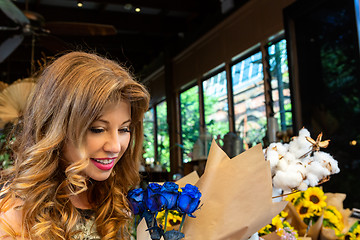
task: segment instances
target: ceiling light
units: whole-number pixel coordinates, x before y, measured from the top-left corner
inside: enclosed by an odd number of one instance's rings
[[[77,5],[79,8],[83,7],[83,2],[82,1],[78,1],[77,4]]]
[[[138,8],[135,8],[136,13],[137,12],[140,12],[141,10],[141,9],[137,7]]]
[[[130,11],[133,7],[134,6],[130,3],[128,3],[124,5],[124,9],[128,11]]]

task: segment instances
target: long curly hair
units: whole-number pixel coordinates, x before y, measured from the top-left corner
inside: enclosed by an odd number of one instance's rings
[[[20,234],[30,239],[72,239],[75,233],[73,229],[80,217],[79,213],[69,200],[70,195],[87,191],[89,199],[96,213],[96,224],[98,233],[102,239],[124,239],[127,233],[127,225],[130,219],[130,209],[126,196],[128,190],[138,184],[140,179],[138,170],[143,138],[143,115],[148,110],[150,96],[145,87],[133,79],[127,70],[114,61],[99,56],[95,54],[82,52],[72,52],[59,57],[43,70],[39,76],[38,81],[20,123],[19,131],[13,144],[14,158],[14,164],[12,168],[4,170],[1,174],[1,181],[3,185],[1,192],[3,198],[0,205],[0,210],[5,211],[10,209],[12,199],[21,199],[22,203],[20,207],[23,213],[21,233],[15,233],[8,224],[2,223],[11,236]],[[75,143],[77,148],[84,151],[86,132],[92,123],[100,116],[105,105],[110,102],[119,102],[124,100],[130,101],[131,109],[131,136],[129,146],[107,180],[100,182],[88,179],[80,173],[89,165],[89,159],[69,164],[62,159],[62,150],[65,140]]]

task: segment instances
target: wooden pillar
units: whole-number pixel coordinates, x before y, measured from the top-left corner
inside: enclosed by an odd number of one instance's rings
[[[271,77],[270,73],[269,56],[268,51],[266,46],[265,42],[261,44],[262,60],[263,67],[264,83],[265,102],[266,108],[266,116],[268,120],[270,117],[274,117],[273,102],[272,96]]]
[[[229,131],[232,132],[236,132],[235,123],[235,113],[234,106],[233,91],[232,84],[231,67],[229,62],[226,62],[225,67],[227,83],[227,89],[228,107],[229,127]]]
[[[167,104],[167,121],[169,134],[170,148],[169,146],[170,156],[170,176],[176,173],[182,173],[181,150],[179,146],[180,140],[180,121],[179,98],[179,94],[175,91],[173,74],[172,60],[170,55],[168,51],[166,51],[164,60],[165,82],[165,92]]]

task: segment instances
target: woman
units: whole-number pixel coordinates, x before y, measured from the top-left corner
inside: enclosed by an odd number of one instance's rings
[[[64,55],[56,60],[45,69],[39,77],[37,85],[20,122],[20,130],[13,145],[15,162],[13,167],[2,172],[2,184],[0,208],[0,238],[57,239],[127,239],[127,224],[130,218],[130,209],[126,197],[127,191],[139,183],[138,162],[142,148],[143,130],[143,116],[149,105],[149,95],[146,89],[132,78],[127,71],[116,63],[93,54],[78,52],[73,52]]]

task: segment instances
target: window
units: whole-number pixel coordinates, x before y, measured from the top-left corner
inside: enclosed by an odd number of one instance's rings
[[[160,165],[168,171],[170,171],[170,158],[169,141],[169,137],[167,119],[167,106],[166,101],[163,101],[157,105],[156,106],[157,128],[157,160]]]
[[[180,94],[181,127],[182,147],[182,155],[184,163],[191,161],[191,155],[194,143],[195,143],[199,136],[200,123],[199,106],[199,95],[198,86],[195,86],[185,91]]]
[[[242,139],[244,143],[244,149],[247,149],[253,145],[261,142],[266,135],[267,123],[265,105],[263,70],[261,59],[262,58],[261,51],[242,59],[231,67],[232,84],[234,105],[235,123],[235,131],[239,132],[239,135]]]
[[[212,138],[216,139],[219,144],[223,144],[224,135],[234,130],[241,139],[243,144],[240,148],[245,150],[258,143],[267,144],[266,138],[267,134],[267,114],[274,115],[278,122],[281,132],[292,128],[292,114],[286,46],[286,39],[269,42],[266,46],[268,56],[264,56],[268,61],[270,68],[270,75],[271,91],[265,92],[264,86],[263,57],[257,46],[230,65],[230,73],[231,79],[227,79],[228,74],[224,69],[228,67],[225,63],[207,73],[201,83],[186,89],[179,94],[180,110],[181,140],[180,144],[182,163],[188,163],[198,156],[197,160],[202,159],[210,148]],[[144,124],[145,130],[144,157],[148,164],[160,164],[170,172],[170,143],[167,120],[167,105],[164,101],[157,104],[153,109],[146,113]],[[265,96],[272,101],[272,112],[266,113]],[[199,143],[205,143],[204,148],[199,147]],[[233,116],[230,122],[229,113]],[[229,106],[229,102],[233,102],[233,106]],[[205,149],[199,154],[199,149]],[[227,98],[232,96],[231,101]],[[203,141],[198,141],[199,137]],[[232,90],[229,94],[228,89]]]
[[[154,113],[153,109],[151,109],[145,113],[143,124],[144,128],[144,139],[143,146],[144,150],[143,157],[145,160],[145,164],[148,165],[153,165],[155,161],[155,154],[154,133]]]
[[[275,115],[274,117],[277,118],[279,126],[279,130],[285,131],[289,128],[292,128],[292,108],[290,96],[289,75],[288,70],[288,66],[286,46],[286,40],[284,39],[278,42],[274,43],[268,46],[269,62],[270,66],[271,82],[273,105],[273,108]]]
[[[145,164],[154,167],[154,165],[160,165],[164,169],[170,172],[170,158],[169,141],[169,137],[167,121],[167,106],[164,100],[153,108],[146,112],[144,118],[144,141],[143,146],[144,150],[143,157],[145,160]],[[156,110],[154,113],[154,109]]]
[[[207,132],[211,134],[214,138],[218,138],[222,139],[225,134],[229,132],[228,106],[227,91],[227,86],[226,73],[227,72],[223,71],[205,80],[202,84],[204,96],[204,115]]]

